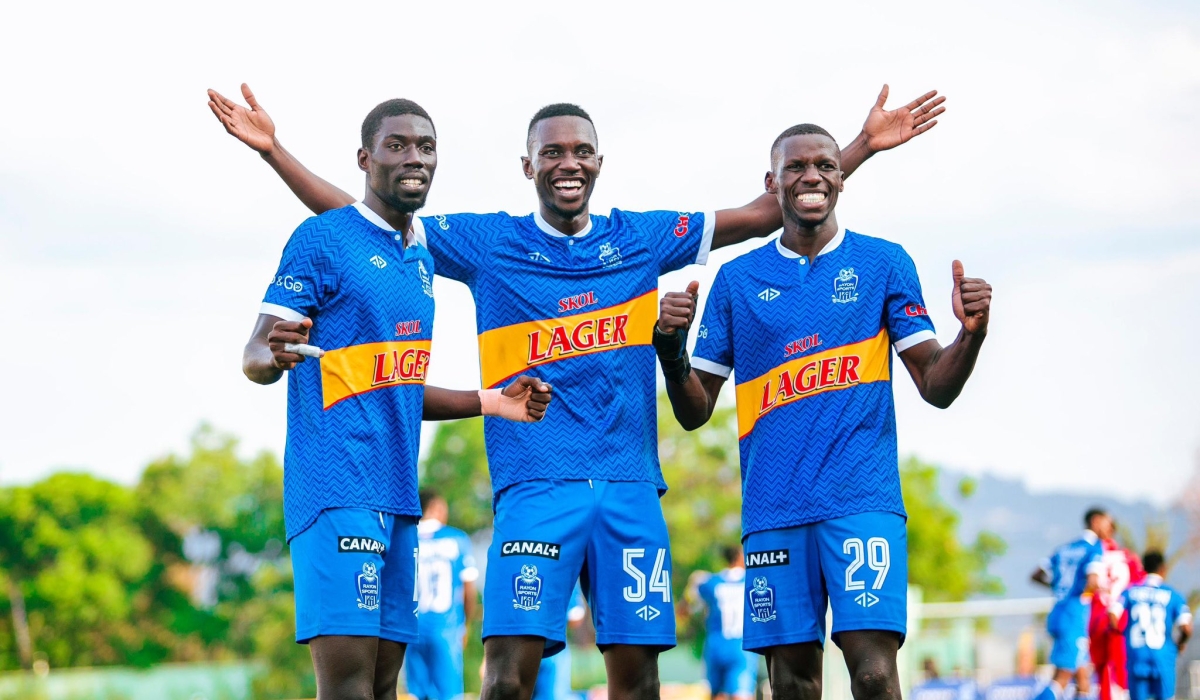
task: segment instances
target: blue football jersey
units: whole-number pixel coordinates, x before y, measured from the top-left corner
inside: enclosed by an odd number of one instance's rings
[[[731,568],[715,574],[699,585],[697,592],[706,609],[706,627],[705,652],[706,658],[723,658],[735,656],[742,653],[742,646],[745,588],[745,568]]]
[[[1167,674],[1174,676],[1178,648],[1174,636],[1174,631],[1177,626],[1190,623],[1192,618],[1189,607],[1183,597],[1175,590],[1164,584],[1160,576],[1151,573],[1142,583],[1128,587],[1114,605],[1114,611],[1127,610],[1129,614],[1129,621],[1125,632],[1128,668],[1131,675],[1139,677],[1160,677]]]
[[[777,239],[722,266],[714,280],[698,332],[692,363],[696,369],[725,377],[735,373],[740,455],[743,483],[743,531],[745,535],[875,511],[904,514],[899,478],[894,407],[891,383],[892,347],[898,352],[935,337],[912,260],[898,244],[842,230],[811,261],[783,247]]]
[[[475,581],[480,576],[474,560],[470,539],[463,530],[443,525],[438,521],[425,519],[418,524],[418,618],[420,635],[439,634],[446,630],[459,630],[466,625],[463,583]]]
[[[1043,563],[1043,569],[1050,577],[1053,594],[1058,602],[1079,598],[1086,592],[1088,574],[1099,573],[1103,568],[1103,551],[1102,544],[1094,533],[1086,529],[1078,539],[1058,547],[1047,561]]]
[[[267,290],[260,312],[293,321],[311,317],[310,343],[326,350],[324,358],[307,360],[288,373],[288,422],[284,462],[284,499],[287,536],[289,540],[310,526],[324,508],[362,507],[398,515],[419,516],[421,512],[417,492],[417,462],[425,378],[429,362],[434,310],[432,283],[435,265],[427,249],[415,241],[409,244],[375,213],[360,203],[305,220],[286,244],[278,270]]]
[[[637,213],[614,210],[607,216],[592,215],[587,229],[573,236],[562,235],[536,214],[520,217],[505,214],[461,214],[422,218],[423,233],[441,275],[466,283],[475,297],[482,383],[485,388],[504,386],[521,373],[534,375],[553,386],[555,399],[545,418],[536,424],[485,418],[485,436],[493,489],[497,492],[518,481],[545,479],[601,479],[611,481],[650,481],[665,490],[657,458],[655,385],[656,357],[650,341],[658,315],[657,283],[659,275],[707,259],[715,222],[713,215],[662,211]]]

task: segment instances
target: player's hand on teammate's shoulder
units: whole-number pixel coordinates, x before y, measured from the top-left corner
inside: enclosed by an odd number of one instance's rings
[[[272,353],[274,365],[281,370],[291,370],[299,363],[305,360],[304,356],[294,352],[288,352],[287,345],[307,345],[309,341],[309,331],[312,326],[312,320],[307,317],[300,321],[291,321],[281,320],[276,322],[269,333],[267,339]]]
[[[883,110],[889,93],[889,87],[885,83],[863,126],[863,132],[867,138],[867,146],[873,153],[894,148],[927,131],[936,125],[938,116],[946,110],[943,104],[947,98],[938,95],[935,89],[898,108],[891,110]]]
[[[693,280],[683,292],[667,292],[660,301],[660,314],[657,324],[658,331],[663,334],[670,334],[680,330],[686,335],[694,319],[698,296],[699,283]]]
[[[986,334],[989,319],[992,288],[984,279],[965,277],[962,263],[956,259],[952,264],[953,284],[952,305],[955,316],[962,324],[966,332],[979,335]]]
[[[248,85],[243,82],[241,90],[249,109],[211,89],[207,91],[209,99],[208,105],[229,134],[233,136],[261,154],[269,152],[275,145],[274,135],[275,127],[270,117],[258,103]]]
[[[520,419],[524,422],[536,422],[542,419],[552,398],[552,387],[538,378],[522,374],[502,391],[503,395],[511,399],[524,399],[524,417]]]

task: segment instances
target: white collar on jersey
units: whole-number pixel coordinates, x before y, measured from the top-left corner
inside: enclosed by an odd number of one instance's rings
[[[1091,544],[1095,544],[1098,540],[1098,536],[1092,530],[1085,529],[1083,532],[1082,538]]]
[[[424,518],[418,521],[418,534],[432,534],[442,529],[443,525],[440,521],[435,520],[431,518]]]
[[[721,572],[721,574],[727,580],[731,582],[743,581],[745,577],[745,569],[741,567],[730,567]]]
[[[831,252],[840,246],[844,239],[846,230],[842,227],[835,235],[821,250],[817,255],[819,256]],[[787,258],[796,259],[802,256],[799,254],[789,249],[782,245],[780,236],[776,241],[776,247],[779,253]]]
[[[1163,579],[1161,575],[1157,574],[1147,574],[1145,581],[1145,585],[1156,587],[1161,587],[1163,583]]]
[[[369,222],[382,229],[389,232],[396,232],[395,228],[361,201],[357,201],[353,205],[356,210]],[[406,236],[405,245],[411,245],[415,240],[423,243],[424,237],[423,227],[419,218],[414,214],[412,217],[412,225],[410,230]]]
[[[583,230],[571,236],[569,236],[559,231],[549,224],[542,216],[539,211],[534,211],[534,222],[540,230],[553,237],[560,238],[569,238],[578,239],[583,237],[592,231],[592,223],[590,217],[587,224]]]

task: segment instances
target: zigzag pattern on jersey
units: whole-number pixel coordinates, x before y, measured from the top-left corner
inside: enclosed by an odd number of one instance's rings
[[[420,516],[416,470],[424,387],[411,384],[386,388],[350,397],[324,410],[320,360],[307,360],[288,374],[288,436],[285,454],[284,497],[288,539],[293,538],[313,523],[323,508],[360,507],[400,515]],[[338,282],[313,299],[311,342],[328,350],[397,340],[395,323],[420,319],[421,332],[402,337],[407,341],[429,340],[432,333],[434,302],[425,292],[415,260],[423,261],[430,275],[434,265],[426,249],[414,248],[406,264],[403,244],[365,220],[350,206],[305,221],[289,241],[280,269],[317,270]],[[294,308],[296,294],[272,285],[265,301]]]
[[[566,358],[536,366],[525,372],[554,386],[554,402],[541,423],[521,424],[486,418],[485,431],[493,489],[498,491],[516,482],[535,479],[602,479],[616,481],[650,481],[665,490],[658,464],[655,395],[655,355],[648,346],[622,346],[611,350]],[[432,231],[425,220],[431,246],[439,259],[439,272],[448,269],[442,259],[460,255],[475,271],[469,281],[476,303],[478,332],[541,319],[556,318],[622,303],[657,289],[658,265],[651,250],[634,229],[610,230],[608,218],[592,215],[593,231],[570,246],[537,230],[532,217],[447,215],[448,229]],[[584,308],[560,313],[559,299],[592,292],[597,302]],[[620,250],[621,264],[604,268],[598,250],[605,242]],[[470,242],[476,248],[469,254],[462,250]]]
[[[858,385],[792,402],[760,417],[752,432],[739,442],[743,474],[743,533],[795,526],[863,512],[880,511],[904,514],[898,471],[891,379]],[[879,239],[848,233],[840,248],[815,261],[804,284],[807,302],[800,303],[799,262],[777,253],[774,241],[726,264],[721,271],[730,295],[734,322],[733,341],[736,373],[745,378],[761,376],[783,362],[876,336],[884,322],[889,277],[894,269],[907,267],[896,261],[900,247]],[[850,259],[858,278],[856,302],[833,303],[833,280]],[[784,353],[788,343],[819,333],[820,344],[789,357]],[[780,294],[768,302],[757,295],[764,289],[774,289]],[[808,285],[818,284],[810,295]]]

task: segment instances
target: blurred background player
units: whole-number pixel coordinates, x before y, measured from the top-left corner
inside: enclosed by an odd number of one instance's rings
[[[1071,678],[1075,676],[1078,695],[1086,695],[1090,689],[1090,668],[1088,662],[1088,629],[1090,596],[1097,589],[1099,574],[1103,569],[1101,540],[1112,538],[1112,521],[1103,509],[1091,508],[1084,515],[1085,530],[1080,538],[1059,547],[1031,576],[1032,581],[1051,587],[1056,602],[1047,618],[1047,629],[1053,641],[1050,661],[1055,667],[1054,676],[1035,700],[1054,700],[1062,698]]]
[[[832,135],[817,125],[803,123],[784,130],[772,144],[765,185],[783,212],[784,232],[779,238],[723,265],[716,275],[697,337],[693,372],[685,348],[699,284],[663,297],[654,338],[675,417],[687,431],[709,421],[723,385],[734,374],[743,488],[742,514],[746,573],[744,648],[764,654],[775,697],[816,700],[821,694],[827,608],[833,609],[831,638],[842,649],[855,700],[898,698],[901,692],[897,655],[907,632],[907,528],[900,481],[891,368],[893,351],[899,355],[924,401],[944,409],[952,404],[967,383],[989,329],[991,286],[981,279],[965,277],[961,262],[952,262],[952,309],[961,326],[954,342],[942,348],[927,313],[915,264],[900,245],[841,228],[834,212],[844,184],[843,155]]]
[[[1192,616],[1186,602],[1180,594],[1162,582],[1167,572],[1164,557],[1160,551],[1147,551],[1143,558],[1143,567],[1146,573],[1145,580],[1126,589],[1110,608],[1110,623],[1115,630],[1124,614],[1128,616],[1125,635],[1130,700],[1171,700],[1175,696],[1176,662],[1192,633]]]
[[[418,641],[409,646],[405,677],[408,692],[419,700],[455,700],[464,694],[463,652],[468,621],[474,617],[477,607],[477,593],[475,585],[479,572],[475,565],[471,542],[464,531],[448,526],[449,510],[447,501],[433,489],[421,489],[420,496],[423,516],[418,525]]]
[[[705,638],[703,655],[707,677],[713,700],[753,700],[757,686],[758,654],[742,650],[745,585],[745,570],[741,544],[722,547],[722,556],[728,567],[717,573],[694,571],[688,586],[688,597],[694,611],[705,613]]]
[[[1128,687],[1127,683],[1124,630],[1126,616],[1120,616],[1118,628],[1114,629],[1110,624],[1109,611],[1113,603],[1129,585],[1141,583],[1145,577],[1140,558],[1132,551],[1122,547],[1111,537],[1101,539],[1102,550],[1101,568],[1098,572],[1097,587],[1092,599],[1089,627],[1090,651],[1099,691],[1099,700],[1123,700]],[[1117,528],[1115,521],[1109,528],[1114,534]]]
[[[572,661],[571,646],[569,642],[559,653],[542,659],[533,693],[532,700],[568,700],[572,693],[571,677]],[[577,584],[572,595],[572,602],[567,615],[567,630],[577,629],[582,625],[587,613],[587,605],[580,586]]]
[[[782,217],[776,197],[764,193],[740,208],[703,212],[612,210],[608,216],[590,214],[589,203],[603,165],[595,123],[578,104],[556,103],[537,110],[527,127],[522,169],[537,195],[539,205],[531,215],[459,214],[417,219],[440,274],[468,285],[476,302],[482,384],[489,388],[535,365],[572,410],[550,413],[548,421],[514,430],[499,421],[485,420],[485,439],[494,494],[495,529],[484,592],[483,638],[487,672],[480,694],[487,700],[514,700],[531,696],[541,659],[565,646],[563,623],[575,583],[581,581],[597,627],[596,641],[604,656],[611,697],[659,697],[658,654],[676,644],[669,539],[659,497],[666,489],[658,459],[654,349],[650,348],[659,275],[693,264],[705,264],[710,250],[768,235],[780,227]],[[229,109],[222,120],[228,132],[259,152],[300,199],[316,213],[346,206],[353,198],[304,167],[274,139],[274,125],[244,88],[250,111],[216,95]],[[843,166],[846,176],[876,152],[892,148],[933,127],[943,108],[935,90],[898,109],[885,111],[886,85],[856,139],[847,147]]]

